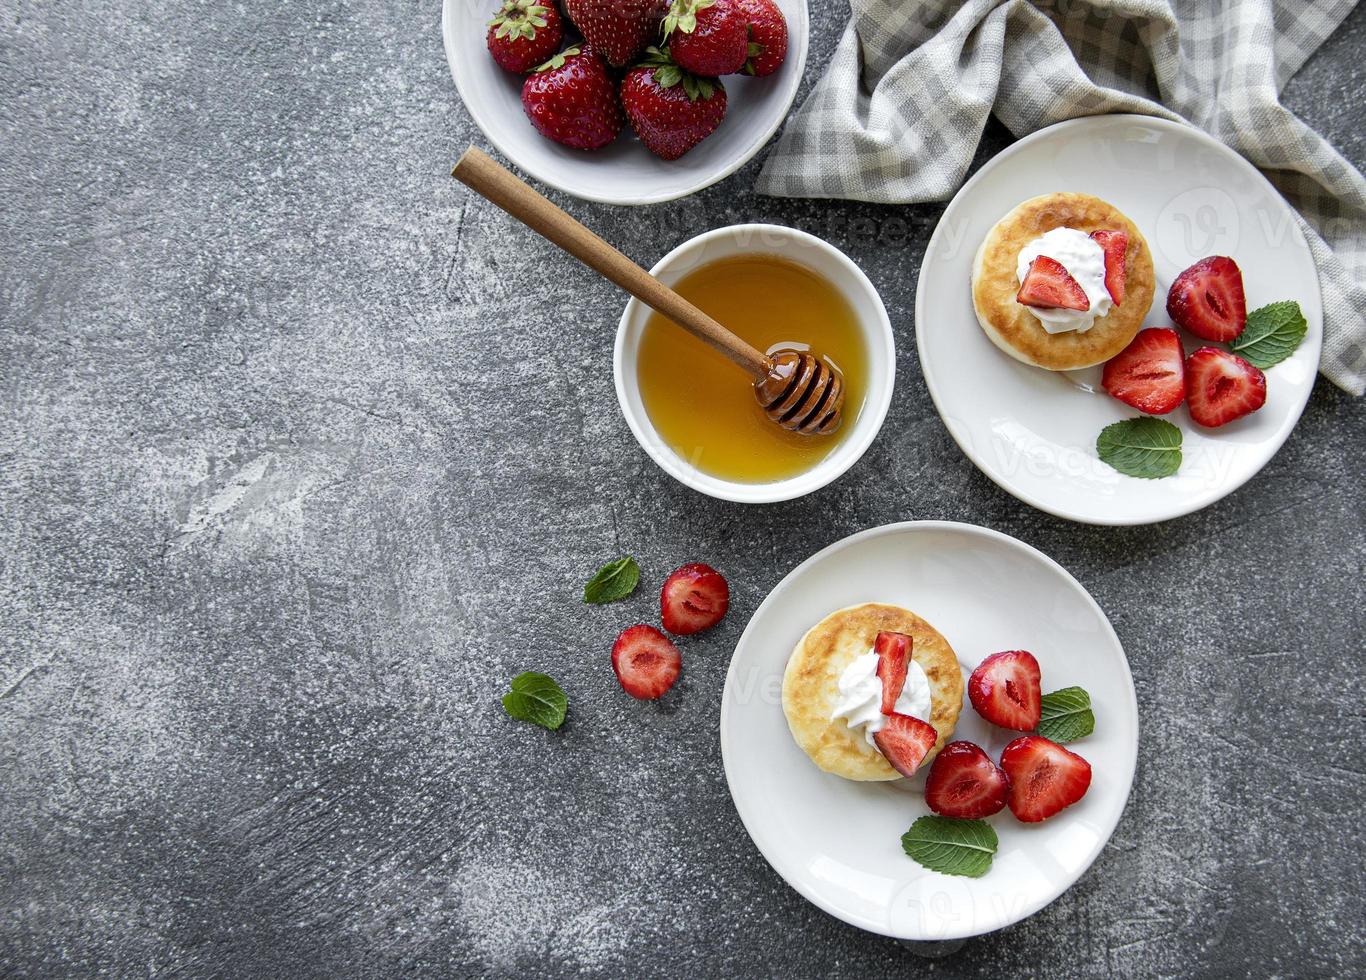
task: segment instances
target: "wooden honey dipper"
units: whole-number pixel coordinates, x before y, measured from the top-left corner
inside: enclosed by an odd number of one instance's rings
[[[835,432],[841,424],[845,390],[841,372],[808,350],[781,349],[769,355],[759,351],[672,290],[476,147],[470,146],[455,164],[452,176],[612,282],[731,359],[753,378],[753,393],[769,419],[787,430],[807,435],[821,435]]]

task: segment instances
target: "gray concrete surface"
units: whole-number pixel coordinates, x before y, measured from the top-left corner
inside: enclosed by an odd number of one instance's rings
[[[641,211],[573,205],[587,221],[644,263],[712,225],[759,219],[811,227],[856,257],[883,293],[898,332],[898,390],[884,434],[844,480],[800,502],[754,509],[711,501],[676,485],[642,457],[615,407],[608,359],[620,296],[452,184],[445,171],[474,132],[443,61],[436,2],[253,5],[107,0],[55,5],[9,0],[0,37],[0,255],[0,399],[0,976],[762,975],[1345,976],[1364,973],[1362,658],[1366,407],[1321,381],[1289,443],[1256,481],[1207,511],[1155,528],[1110,531],[1069,525],[1022,506],[981,477],[950,441],[921,382],[912,323],[915,270],[940,209],[761,199],[751,193],[754,165],[690,201]],[[1114,839],[1078,886],[1034,918],[933,961],[837,922],[801,899],[758,857],[727,796],[715,730],[726,659],[749,613],[800,557],[855,530],[903,518],[951,518],[999,528],[1043,549],[1076,574],[1110,614],[1133,664],[1144,728],[1137,784]],[[735,605],[724,626],[687,644],[683,688],[659,707],[626,701],[607,668],[610,640],[625,622],[652,617],[651,588],[620,606],[585,610],[577,590],[599,561],[629,550],[653,587],[674,564],[703,557],[730,575]],[[1359,10],[1290,85],[1286,101],[1360,166],[1366,157],[1366,15]],[[572,696],[571,722],[556,735],[506,721],[497,700],[512,673],[548,668]],[[845,15],[837,4],[814,11],[813,68],[829,54]],[[568,345],[559,384],[531,383],[556,334]],[[981,158],[1009,142],[993,127]]]

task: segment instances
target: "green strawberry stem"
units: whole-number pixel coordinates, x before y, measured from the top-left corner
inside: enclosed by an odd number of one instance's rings
[[[637,67],[653,68],[654,81],[662,88],[670,88],[680,83],[691,101],[695,101],[699,98],[710,100],[715,92],[715,85],[712,79],[697,76],[685,70],[674,62],[667,47],[662,49],[652,46],[647,48],[643,58]]]

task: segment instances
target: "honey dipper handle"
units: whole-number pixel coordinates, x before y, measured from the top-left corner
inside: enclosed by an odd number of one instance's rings
[[[756,378],[768,374],[769,359],[621,253],[478,148],[470,146],[455,164],[452,176],[653,309],[720,351]]]

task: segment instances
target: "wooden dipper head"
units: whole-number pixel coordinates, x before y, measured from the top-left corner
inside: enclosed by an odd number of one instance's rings
[[[480,150],[471,146],[455,165],[451,175],[523,223],[739,365],[752,378],[755,395],[770,420],[788,430],[806,435],[825,435],[840,427],[845,390],[843,378],[833,366],[807,351],[781,349],[768,356],[747,343],[604,241]]]
[[[809,351],[782,349],[769,356],[769,372],[752,383],[756,398],[770,420],[786,429],[806,435],[820,435],[832,433],[840,427],[845,392],[843,379],[838,370]]]

